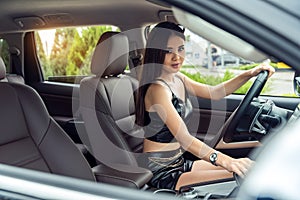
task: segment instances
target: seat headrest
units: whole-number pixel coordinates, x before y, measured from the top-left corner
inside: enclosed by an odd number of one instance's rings
[[[129,45],[127,36],[123,34],[118,32],[109,31],[102,34],[95,49],[92,59],[91,64],[91,72],[96,75],[101,77],[108,76],[115,76],[123,73],[128,63],[128,59]]]
[[[7,78],[6,77],[6,67],[4,62],[1,56],[0,58],[0,80]]]

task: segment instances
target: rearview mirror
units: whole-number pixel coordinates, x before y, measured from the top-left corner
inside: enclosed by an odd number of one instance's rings
[[[300,97],[300,72],[296,71],[294,77],[294,91],[297,96]]]

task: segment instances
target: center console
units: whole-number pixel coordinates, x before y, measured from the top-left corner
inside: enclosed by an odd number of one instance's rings
[[[181,187],[179,191],[170,190],[164,189],[159,189],[153,192],[156,194],[158,193],[161,194],[168,194],[170,195],[179,197],[183,199],[201,199],[205,200],[214,199],[231,199],[235,197],[239,186],[236,180],[237,179],[221,179],[223,180],[219,180],[196,184]]]

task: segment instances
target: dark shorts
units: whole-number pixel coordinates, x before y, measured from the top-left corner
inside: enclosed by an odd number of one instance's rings
[[[139,159],[140,165],[152,171],[153,175],[152,179],[148,182],[149,186],[156,188],[163,189],[170,189],[174,190],[176,186],[178,180],[182,173],[191,171],[192,166],[194,162],[189,160],[184,159],[182,149],[177,150],[171,151],[154,152],[144,153]]]

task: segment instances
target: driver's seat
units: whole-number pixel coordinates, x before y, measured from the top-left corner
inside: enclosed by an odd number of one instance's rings
[[[88,138],[83,137],[84,143],[86,140],[89,145],[90,149],[98,160],[114,163],[128,164],[133,166],[137,165],[134,153],[141,153],[143,145],[143,132],[141,128],[136,127],[135,122],[135,103],[134,92],[138,85],[138,81],[134,78],[124,73],[126,67],[128,62],[128,58],[129,46],[127,36],[121,33],[108,31],[104,33],[100,38],[95,50],[92,60],[91,67],[91,71],[94,75],[84,78],[80,84],[80,108],[85,124]],[[106,151],[111,152],[110,157],[106,156]]]

